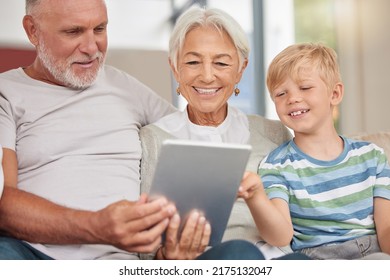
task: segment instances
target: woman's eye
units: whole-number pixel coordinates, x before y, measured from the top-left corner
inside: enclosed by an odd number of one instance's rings
[[[185,63],[188,65],[196,65],[200,63],[197,61],[189,61]]]
[[[229,64],[221,62],[216,62],[215,64],[219,66],[225,67],[230,65]]]

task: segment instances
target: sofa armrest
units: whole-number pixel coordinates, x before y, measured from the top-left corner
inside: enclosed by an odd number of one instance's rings
[[[382,131],[382,132],[371,133],[367,133],[357,134],[349,136],[350,137],[354,139],[366,141],[371,142],[384,149],[384,151],[388,160],[390,159],[390,132],[386,131]]]

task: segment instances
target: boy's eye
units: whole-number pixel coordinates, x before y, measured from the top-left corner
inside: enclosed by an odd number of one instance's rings
[[[307,86],[303,86],[302,88],[301,86],[301,90],[308,90],[312,88],[312,87]]]
[[[282,92],[277,92],[275,95],[275,97],[280,97],[286,94],[286,92],[284,91],[280,91]]]

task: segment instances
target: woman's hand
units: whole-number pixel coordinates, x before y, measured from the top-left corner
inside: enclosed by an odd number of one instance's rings
[[[179,232],[180,228],[180,216],[176,213],[170,220],[166,233],[166,238],[165,243],[157,252],[156,259],[168,259],[175,260],[179,259],[186,260],[191,260],[202,254],[208,245],[211,233],[211,227],[210,225],[202,214],[195,210],[191,212],[180,234]]]

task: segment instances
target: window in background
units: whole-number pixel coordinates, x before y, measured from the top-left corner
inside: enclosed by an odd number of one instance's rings
[[[321,42],[332,48],[336,49],[335,18],[335,5],[334,0],[313,0],[309,1],[305,0],[294,0],[294,11],[295,33],[295,38],[296,42]]]
[[[297,42],[320,42],[332,48],[337,52],[336,30],[335,25],[335,0],[314,0],[310,1],[302,0],[294,0],[295,40]],[[337,131],[339,128],[339,109],[337,106],[334,112],[334,120]]]
[[[296,42],[321,42],[337,50],[334,15],[334,0],[263,0],[264,6],[264,65],[265,66],[264,75],[266,75],[267,68],[273,58],[281,51],[288,46]],[[266,111],[265,116],[272,119],[278,119],[274,105],[264,84]],[[336,120],[338,112],[336,110]]]
[[[294,4],[293,0],[263,0],[264,20],[263,28],[264,60],[263,72],[261,74],[265,80],[266,73],[268,66],[273,58],[286,47],[294,43],[295,42],[294,29]],[[270,97],[264,82],[261,88],[264,93],[265,92],[263,101],[265,105],[265,117],[272,119],[278,119],[274,105],[274,104]]]
[[[232,106],[236,106],[246,113],[256,113],[272,119],[278,119],[272,102],[265,86],[266,69],[274,56],[287,46],[297,41],[321,41],[335,48],[335,39],[333,21],[333,0],[239,0],[141,0],[117,0],[107,2],[111,17],[109,26],[110,30],[110,49],[135,49],[167,51],[169,38],[174,22],[172,20],[192,5],[196,5],[219,8],[227,12],[237,20],[246,32],[250,42],[251,49],[248,66],[239,85],[241,92],[239,96],[232,96],[229,101]],[[186,101],[175,94],[176,84],[172,76],[172,103],[181,109],[185,107]],[[137,25],[143,28],[129,28]],[[157,63],[154,67],[160,67]]]

